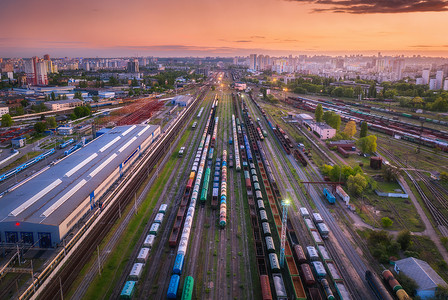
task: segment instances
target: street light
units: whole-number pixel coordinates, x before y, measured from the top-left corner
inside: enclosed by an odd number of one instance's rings
[[[290,199],[286,199],[282,201],[283,214],[282,212],[282,224],[281,241],[280,260],[280,266],[282,267],[284,266],[285,256],[286,233],[287,219],[287,214],[288,208],[290,204]]]

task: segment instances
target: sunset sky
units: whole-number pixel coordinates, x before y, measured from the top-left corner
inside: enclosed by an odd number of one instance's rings
[[[78,57],[151,55],[158,56],[225,56],[246,55],[250,53],[264,53],[273,55],[327,53],[331,54],[348,53],[375,53],[379,51],[386,53],[421,54],[431,56],[448,56],[448,0],[237,0],[178,0],[162,1],[140,0],[79,0],[75,1],[55,0],[0,0],[0,57],[27,57],[49,53],[52,57],[74,56]]]

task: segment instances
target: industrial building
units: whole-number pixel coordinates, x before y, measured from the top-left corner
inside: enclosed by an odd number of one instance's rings
[[[174,97],[171,101],[172,104],[175,105],[184,106],[188,106],[193,100],[193,98],[189,96],[181,95]]]
[[[54,111],[82,106],[84,102],[82,100],[76,99],[69,99],[65,100],[51,101],[44,102],[44,105],[48,108]]]
[[[409,258],[402,259],[395,262],[395,270],[399,272],[403,272],[407,276],[414,280],[417,283],[418,287],[416,291],[416,295],[423,299],[434,299],[436,290],[437,290],[438,286],[448,287],[447,283],[440,277],[428,263],[422,260],[411,257],[407,257]]]
[[[303,120],[303,125],[309,129],[310,130],[314,132],[323,140],[329,139],[334,137],[336,134],[336,129],[333,128],[325,123],[316,122],[311,120]]]
[[[52,166],[40,174],[15,189],[4,194],[0,199],[0,240],[2,244],[11,245],[18,243],[28,244],[43,248],[56,247],[61,240],[77,223],[84,216],[97,205],[101,206],[102,197],[108,190],[129,168],[132,164],[160,135],[160,127],[152,125],[133,125],[117,127],[102,135],[85,146]]]

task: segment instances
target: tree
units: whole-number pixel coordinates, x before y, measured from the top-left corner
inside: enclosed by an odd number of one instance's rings
[[[331,171],[330,172],[330,179],[334,182],[339,181],[341,176],[342,176],[341,169],[339,166],[340,165],[334,165]]]
[[[119,83],[116,77],[112,76],[110,77],[109,78],[109,83],[111,86],[115,86],[119,84]]]
[[[9,114],[6,114],[2,115],[1,121],[2,127],[8,127],[12,126],[13,122],[13,121],[11,117]]]
[[[441,171],[440,176],[441,181],[448,182],[448,173],[446,172],[442,172]]]
[[[391,182],[395,181],[399,174],[399,169],[396,167],[389,164],[387,165],[385,165],[383,169],[383,177],[387,182]]]
[[[361,123],[361,127],[360,136],[362,138],[367,136],[368,126],[367,121],[366,123],[365,121]]]
[[[51,99],[53,102],[56,98],[55,93],[53,92],[51,92]]]
[[[357,142],[358,147],[360,148],[363,153],[372,153],[376,151],[377,147],[377,137],[373,135],[368,135],[370,136],[360,138]]]
[[[408,230],[404,230],[400,232],[397,237],[397,241],[400,245],[402,250],[404,251],[408,249],[411,245],[412,244],[410,231]]]
[[[436,290],[435,295],[435,299],[438,300],[444,300],[448,299],[448,287],[443,286],[439,285]]]
[[[24,110],[22,106],[20,106],[15,109],[16,113],[16,115],[22,115],[24,114]]]
[[[388,217],[383,217],[381,220],[382,225],[384,228],[388,228],[392,226],[393,225],[393,221]]]
[[[323,116],[323,118],[328,125],[337,130],[340,130],[341,120],[340,116],[336,113],[331,111],[326,111]]]
[[[315,116],[316,122],[322,122],[323,118],[323,109],[321,104],[318,104],[315,111]]]
[[[43,133],[46,129],[46,124],[42,122],[37,122],[36,124],[35,122],[34,128],[37,133]]]
[[[367,144],[368,146],[368,153],[372,153],[376,152],[377,148],[377,137],[374,135],[370,135],[366,137],[368,142]]]
[[[81,92],[75,92],[74,97],[76,99],[84,100],[83,99],[83,97]]]
[[[19,103],[21,103],[22,107],[27,107],[29,103],[27,100],[23,100]]]
[[[353,121],[349,121],[346,125],[344,129],[344,133],[346,133],[350,138],[354,136],[356,133],[356,123]]]
[[[354,194],[355,195],[360,195],[364,192],[368,185],[368,182],[364,175],[360,174],[355,174],[357,175],[350,175],[347,180],[347,186],[350,192]]]
[[[47,123],[49,128],[56,128],[57,124],[55,117],[48,117],[47,119],[46,117],[46,121]]]
[[[418,286],[416,282],[411,278],[407,276],[402,272],[401,272],[395,276],[395,277],[400,284],[403,288],[408,294],[409,296],[413,297],[416,295],[416,291],[418,288]]]

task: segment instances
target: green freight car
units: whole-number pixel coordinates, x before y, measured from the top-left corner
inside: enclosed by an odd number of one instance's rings
[[[184,284],[182,292],[181,300],[191,300],[192,298],[194,284],[194,280],[193,277],[189,276],[187,276],[184,282]]]

